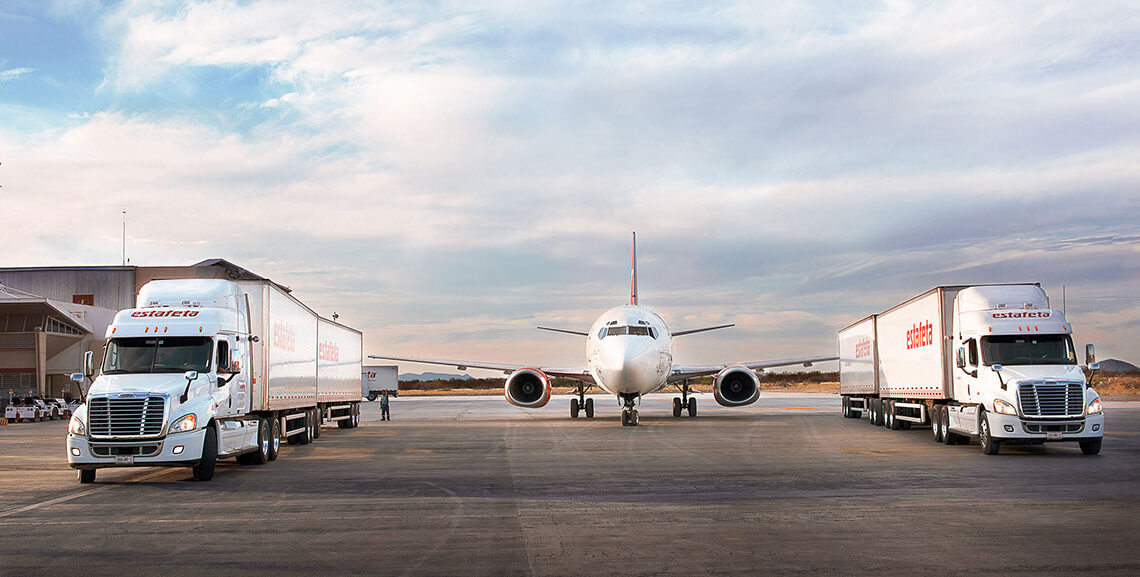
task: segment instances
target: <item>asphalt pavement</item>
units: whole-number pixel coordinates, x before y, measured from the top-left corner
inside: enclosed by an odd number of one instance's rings
[[[839,417],[836,395],[766,393],[755,406],[726,410],[702,394],[697,417],[672,418],[670,394],[646,398],[639,427],[620,427],[617,402],[598,395],[595,419],[569,419],[567,396],[556,396],[545,409],[525,410],[506,405],[501,397],[401,397],[392,401],[392,422],[379,422],[378,403],[364,403],[362,427],[347,431],[326,425],[319,440],[307,446],[282,445],[280,460],[259,466],[222,461],[212,482],[193,482],[188,469],[102,469],[95,485],[79,485],[64,456],[65,422],[23,423],[0,428],[0,575],[515,575],[1140,575],[1140,403],[1106,403],[1107,435],[1100,456],[1082,456],[1075,443],[1003,448],[1000,456],[984,456],[977,447],[936,445],[927,429],[894,431]]]

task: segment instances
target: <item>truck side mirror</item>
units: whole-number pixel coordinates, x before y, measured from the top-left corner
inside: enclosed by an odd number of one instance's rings
[[[1091,366],[1091,365],[1096,363],[1095,348],[1093,344],[1086,344],[1085,356],[1086,358],[1086,364]]]
[[[93,351],[85,351],[83,358],[83,364],[82,366],[83,370],[82,375],[89,378],[94,375],[93,358]]]
[[[964,347],[958,347],[956,351],[956,367],[963,369],[966,367],[965,354]]]
[[[70,378],[71,382],[82,383],[85,379],[85,375],[81,372],[77,372],[75,373],[71,373]]]

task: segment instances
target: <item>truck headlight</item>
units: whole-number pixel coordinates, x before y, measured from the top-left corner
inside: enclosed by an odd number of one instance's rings
[[[1102,403],[1099,397],[1092,400],[1087,406],[1087,415],[1102,413],[1103,411]]]
[[[1017,409],[1010,403],[1001,399],[996,399],[994,402],[994,410],[998,413],[1010,415],[1017,415]]]
[[[85,424],[78,417],[73,415],[69,421],[68,430],[69,434],[77,436],[85,436]]]
[[[173,422],[168,429],[168,434],[191,431],[196,430],[196,418],[195,414],[188,414]]]

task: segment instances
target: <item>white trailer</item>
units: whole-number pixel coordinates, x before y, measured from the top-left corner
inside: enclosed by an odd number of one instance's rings
[[[398,367],[394,365],[372,365],[363,367],[361,395],[369,401],[374,401],[381,393],[386,392],[393,396],[398,395]]]
[[[136,308],[120,311],[107,330],[108,340],[100,374],[90,386],[84,404],[77,408],[68,427],[68,460],[83,483],[93,482],[97,468],[120,466],[191,466],[195,479],[210,480],[217,458],[234,457],[242,464],[262,464],[277,458],[281,437],[293,444],[306,444],[319,437],[321,424],[328,419],[347,429],[359,423],[361,333],[321,318],[281,287],[269,281],[236,281],[205,279],[152,280],[140,290]],[[95,374],[90,352],[78,380]]]
[[[1072,327],[1062,311],[1051,309],[1048,297],[1038,284],[996,284],[988,285],[937,287],[881,313],[861,320],[839,331],[842,414],[852,419],[866,413],[871,423],[894,430],[930,425],[935,440],[948,444],[968,443],[975,436],[986,454],[997,454],[1002,444],[1076,441],[1084,454],[1098,454],[1104,434],[1104,418],[1098,393],[1088,385],[1071,339]],[[1090,370],[1097,370],[1091,344],[1085,351]]]

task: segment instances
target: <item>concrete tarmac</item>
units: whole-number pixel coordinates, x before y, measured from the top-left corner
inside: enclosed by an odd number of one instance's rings
[[[977,447],[934,444],[929,429],[894,431],[839,417],[837,395],[765,393],[753,407],[726,410],[700,394],[698,417],[671,417],[671,395],[649,396],[641,409],[641,427],[620,427],[616,401],[598,395],[595,419],[569,419],[567,396],[556,396],[546,408],[530,411],[507,406],[501,397],[400,398],[392,401],[392,422],[379,422],[376,403],[364,403],[362,427],[345,431],[329,425],[313,445],[282,447],[280,460],[258,467],[222,461],[212,482],[192,482],[188,469],[101,469],[95,485],[79,485],[64,456],[65,422],[15,424],[0,429],[0,575],[540,575],[1140,575],[1140,403],[1106,403],[1108,433],[1100,456],[1083,457],[1075,443],[1003,448],[1000,456],[984,456]]]

